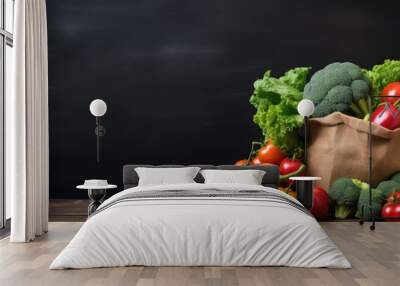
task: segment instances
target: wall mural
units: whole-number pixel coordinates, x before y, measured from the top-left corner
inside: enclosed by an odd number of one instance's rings
[[[122,165],[128,163],[159,164],[228,164],[247,157],[252,141],[263,141],[266,130],[273,130],[277,147],[283,147],[293,161],[293,155],[302,153],[302,137],[292,141],[278,130],[291,130],[300,126],[297,115],[286,124],[278,121],[274,127],[261,119],[267,114],[259,108],[266,105],[257,95],[258,86],[252,83],[257,79],[266,82],[282,79],[286,71],[291,71],[298,76],[294,85],[300,94],[289,94],[297,102],[304,86],[315,72],[334,62],[351,62],[362,68],[372,72],[373,65],[382,63],[384,59],[400,59],[398,31],[399,21],[395,9],[387,9],[378,3],[359,3],[355,5],[348,1],[332,1],[328,6],[308,0],[297,3],[288,0],[276,1],[161,1],[63,1],[47,0],[49,45],[50,173],[50,196],[54,198],[69,197],[86,197],[87,193],[75,191],[75,186],[87,179],[95,178],[106,179],[111,183],[122,185]],[[89,112],[89,103],[98,97],[107,103],[107,112],[101,120],[108,133],[101,140],[101,163],[96,163],[96,137],[94,133],[95,119]],[[302,166],[295,161],[286,166],[286,174]],[[288,106],[293,110],[295,101],[287,101]],[[279,159],[279,151],[269,148]],[[317,108],[322,109],[321,103],[315,102]],[[358,111],[363,112],[362,106],[358,106]]]

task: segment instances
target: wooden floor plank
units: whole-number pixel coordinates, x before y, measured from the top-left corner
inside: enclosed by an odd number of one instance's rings
[[[50,263],[72,238],[81,226],[83,222],[51,222],[49,229],[49,233],[29,244],[10,244],[8,238],[0,240],[0,286],[37,285],[43,286],[104,285],[168,286],[192,285],[197,286],[215,286],[225,285],[234,286],[303,285],[308,286],[333,285],[390,286],[399,285],[398,273],[400,272],[400,223],[378,223],[376,231],[372,232],[365,226],[360,226],[355,222],[325,222],[321,224],[331,238],[345,254],[352,264],[353,268],[348,270],[338,269],[315,269],[280,267],[145,267],[141,266],[76,270],[66,270],[52,271],[48,269]]]

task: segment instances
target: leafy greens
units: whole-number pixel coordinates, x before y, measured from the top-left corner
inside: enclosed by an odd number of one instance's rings
[[[253,119],[256,124],[260,127],[266,140],[271,140],[273,144],[280,148],[284,152],[288,155],[294,155],[299,156],[303,151],[303,145],[298,135],[298,128],[303,125],[303,118],[297,113],[297,104],[303,97],[303,91],[310,68],[308,67],[299,67],[287,71],[284,75],[279,78],[272,77],[270,70],[266,71],[262,79],[259,79],[254,82],[254,91],[250,99],[250,103],[258,109]]]

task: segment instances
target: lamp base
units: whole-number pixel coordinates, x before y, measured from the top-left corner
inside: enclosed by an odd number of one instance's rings
[[[95,128],[95,132],[96,136],[102,137],[103,136],[106,134],[106,130],[104,126],[100,125],[99,125]]]
[[[313,181],[304,180],[295,181],[297,182],[296,183],[297,198],[309,211],[312,207],[313,203]]]

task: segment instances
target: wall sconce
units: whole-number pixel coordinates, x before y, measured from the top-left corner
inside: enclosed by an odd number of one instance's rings
[[[103,100],[99,99],[95,99],[90,103],[90,107],[89,108],[92,115],[96,117],[96,125],[95,132],[97,139],[97,161],[99,164],[100,160],[100,137],[104,136],[106,131],[104,127],[100,123],[100,118],[105,114],[107,110],[107,106],[105,102]]]
[[[308,99],[304,99],[299,102],[299,103],[297,107],[298,113],[302,116],[304,117],[304,161],[307,165],[307,153],[308,133],[308,117],[309,117],[313,114],[315,107],[312,101]]]

